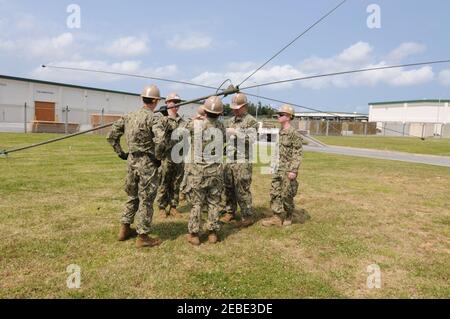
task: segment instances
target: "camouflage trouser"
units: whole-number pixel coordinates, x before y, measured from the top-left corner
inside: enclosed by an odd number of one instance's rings
[[[271,190],[270,194],[271,200],[270,202],[271,208],[274,214],[278,214],[280,217],[285,218],[288,216],[291,216],[294,210],[294,197],[296,196],[298,188],[298,183],[296,179],[292,180],[288,179],[287,172],[279,172],[273,176],[271,186]]]
[[[232,163],[226,165],[224,177],[225,181],[225,187],[226,203],[225,212],[230,213],[236,213],[238,203],[243,217],[250,216],[252,215],[252,197],[251,193],[252,171],[252,163]]]
[[[165,208],[169,205],[173,207],[177,207],[179,203],[179,198],[180,186],[183,179],[184,171],[184,166],[182,162],[178,164],[171,161],[166,158],[162,163],[160,170],[160,180],[158,192],[157,197],[157,201],[160,208]]]
[[[220,230],[219,216],[223,207],[221,204],[221,196],[223,189],[223,173],[219,175],[211,176],[200,176],[188,175],[187,188],[188,197],[192,205],[188,226],[189,233],[198,233],[200,230],[202,207],[207,207],[208,213],[207,229],[211,231],[216,231]]]
[[[138,234],[149,234],[153,215],[153,203],[155,199],[158,186],[158,169],[147,155],[138,156],[134,156],[130,154],[128,160],[128,171],[125,184],[125,191],[128,195],[128,199],[126,203],[124,213],[122,214],[121,223],[126,224],[131,224],[135,221],[136,229]]]

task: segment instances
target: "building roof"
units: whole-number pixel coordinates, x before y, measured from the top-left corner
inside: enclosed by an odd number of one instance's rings
[[[368,114],[356,113],[337,112],[333,112],[331,111],[329,112],[296,112],[295,115],[297,117],[368,117]]]
[[[414,103],[450,103],[450,100],[446,99],[424,99],[422,100],[411,100],[397,101],[377,102],[372,102],[368,104],[370,105],[378,105],[395,104]]]
[[[61,86],[80,89],[91,90],[99,91],[103,92],[121,94],[136,96],[140,96],[139,94],[135,93],[120,91],[110,90],[106,89],[74,85],[65,83],[53,82],[46,81],[34,79],[17,77],[2,75],[0,73],[0,79],[15,80],[15,81],[30,82],[42,84],[51,85]]]

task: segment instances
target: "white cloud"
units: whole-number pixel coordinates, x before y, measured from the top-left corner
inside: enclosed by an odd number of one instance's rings
[[[274,66],[267,69],[262,69],[246,82],[246,86],[250,86],[259,83],[277,81],[290,78],[303,76],[306,75],[290,65],[282,65],[280,66]],[[204,72],[193,78],[190,81],[194,83],[216,87],[220,85],[225,79],[230,79],[234,84],[238,84],[252,72],[254,68],[250,68],[250,64],[248,64],[248,71],[239,71],[229,70],[225,72]],[[291,88],[295,84],[291,83],[285,83],[283,84],[279,84],[268,87],[270,89]]]
[[[167,41],[167,45],[172,48],[183,51],[187,51],[199,49],[206,49],[211,47],[213,42],[212,38],[205,35],[199,34],[195,34],[185,35],[177,34],[171,39]]]
[[[388,54],[387,59],[391,61],[396,62],[400,61],[412,55],[414,55],[422,53],[426,51],[426,46],[422,44],[413,42],[405,42],[393,50]]]
[[[246,62],[232,62],[227,64],[227,68],[231,71],[250,71],[251,69],[255,69],[259,66],[257,64],[253,62],[248,61]]]
[[[434,79],[434,73],[431,66],[425,66],[418,69],[408,70],[398,69],[395,71],[399,74],[387,80],[388,83],[394,86],[410,86],[422,84],[429,82]]]
[[[439,80],[441,84],[445,86],[449,86],[450,88],[450,69],[446,69],[448,70],[444,70],[439,73]]]
[[[52,38],[44,38],[36,39],[32,40],[29,44],[29,50],[24,51],[38,57],[61,56],[65,56],[74,42],[74,36],[70,33],[64,33],[60,35]],[[19,45],[23,48],[26,44],[22,41]]]
[[[156,77],[170,77],[176,75],[178,71],[177,65],[169,65],[153,68],[143,68],[141,61],[130,60],[126,61],[110,63],[102,60],[79,60],[77,61],[62,61],[51,63],[50,64],[54,66],[104,71],[135,74],[140,75]],[[48,68],[37,67],[30,75],[41,79],[53,81],[86,81],[107,82],[123,80],[124,76],[78,71],[70,71]]]
[[[327,58],[317,57],[311,57],[304,60],[295,67],[291,65],[278,65],[262,69],[246,82],[247,87],[258,83],[263,83],[295,78],[359,69],[380,67],[392,65],[392,61],[383,61],[375,63],[374,47],[365,42],[357,42],[336,55]],[[292,88],[295,84],[305,88],[319,89],[332,86],[340,88],[372,86],[383,84],[395,87],[400,86],[411,86],[431,82],[434,78],[434,73],[430,65],[415,69],[408,69],[404,68],[380,70],[346,75],[333,76],[267,86],[266,89],[281,89]],[[251,62],[235,63],[227,64],[227,69],[222,72],[204,72],[192,79],[193,82],[217,87],[224,79],[230,78],[236,84],[243,80],[257,65]],[[393,58],[400,59],[425,50],[424,46],[412,43],[403,43],[389,54]]]
[[[73,52],[74,38],[71,33],[63,33],[59,35],[51,38],[50,37],[36,38],[21,38],[14,40],[6,40],[0,39],[0,50],[8,53],[32,58],[32,57],[45,58],[49,59],[57,57],[63,57],[69,55]]]
[[[138,56],[146,53],[150,51],[148,43],[148,39],[144,38],[138,38],[131,36],[127,37],[124,37],[117,39],[111,44],[104,49],[105,52],[111,55],[116,56],[127,56],[129,57],[134,56]]]
[[[344,50],[338,55],[337,59],[344,62],[348,62],[353,63],[357,62],[366,61],[370,56],[373,50],[373,46],[372,48],[368,43],[359,41],[361,42],[357,43]]]

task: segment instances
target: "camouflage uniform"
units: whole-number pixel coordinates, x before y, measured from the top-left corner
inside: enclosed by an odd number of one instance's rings
[[[164,152],[164,144],[165,118],[149,109],[142,108],[134,112],[128,114],[113,124],[112,129],[107,137],[108,142],[112,145],[117,154],[124,153],[120,144],[121,135],[125,135],[126,141],[128,146],[129,154],[127,161],[128,170],[125,183],[125,191],[128,197],[121,220],[121,224],[132,224],[135,220],[137,234],[149,234],[153,215],[153,203],[155,199],[158,185],[158,168],[159,164],[157,158],[160,158]]]
[[[221,195],[223,191],[223,150],[216,150],[220,153],[212,155],[220,156],[220,162],[215,162],[203,153],[205,146],[211,142],[203,139],[203,136],[206,130],[210,128],[219,130],[222,135],[223,140],[225,140],[225,129],[223,124],[217,119],[208,118],[204,120],[196,120],[190,121],[187,125],[187,129],[191,132],[191,136],[193,136],[191,148],[191,155],[192,161],[189,165],[189,173],[187,177],[185,191],[188,199],[192,205],[188,226],[188,230],[190,234],[194,234],[199,233],[200,229],[202,206],[208,207],[208,216],[207,229],[210,231],[216,231],[220,230],[219,215],[223,207],[221,204]],[[194,150],[196,143],[194,139],[198,139],[202,139],[201,143],[201,152]],[[202,129],[203,134],[194,131],[194,127],[198,127]]]
[[[226,203],[225,212],[231,214],[235,214],[237,210],[237,203],[240,206],[242,217],[248,217],[252,215],[252,197],[250,188],[252,180],[252,166],[249,148],[254,142],[258,127],[258,123],[252,115],[246,114],[242,117],[233,116],[227,123],[227,127],[242,130],[241,134],[247,134],[245,138],[245,150],[238,149],[237,144],[240,135],[231,135],[228,141],[227,149],[228,161],[225,167],[225,193]],[[236,162],[229,163],[229,159]],[[245,154],[241,154],[244,150]],[[241,162],[245,159],[245,162]],[[238,160],[242,163],[237,162]]]
[[[280,131],[279,140],[279,159],[278,166],[274,170],[274,175],[272,179],[270,196],[271,200],[270,202],[272,211],[277,215],[283,219],[292,216],[294,208],[294,198],[298,189],[298,184],[297,179],[291,180],[287,176],[289,172],[297,173],[302,160],[302,139],[300,133],[292,127],[288,129]]]
[[[179,203],[179,198],[180,186],[183,179],[184,171],[184,166],[183,162],[179,163],[174,162],[171,157],[171,152],[172,148],[179,140],[171,140],[171,134],[175,129],[184,127],[186,123],[179,115],[177,118],[167,118],[169,130],[166,133],[166,152],[160,168],[160,182],[157,197],[157,201],[160,209],[164,209],[169,205],[172,207],[177,207]]]

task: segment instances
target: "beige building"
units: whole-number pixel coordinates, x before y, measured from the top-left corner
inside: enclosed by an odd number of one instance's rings
[[[383,102],[369,103],[369,122],[377,122],[378,129],[382,131],[384,135],[398,136],[405,135],[410,135],[420,137],[440,136],[445,137],[450,137],[450,100],[440,100],[421,100],[399,101]]]
[[[117,91],[99,88],[80,86],[76,85],[0,75],[0,132],[40,132],[44,131],[51,132],[64,132],[66,121],[71,132],[81,130],[89,129],[101,123],[107,123],[119,117],[140,107],[142,102],[139,94],[130,92]],[[195,114],[197,105],[191,105],[181,106],[180,113],[186,117]]]

